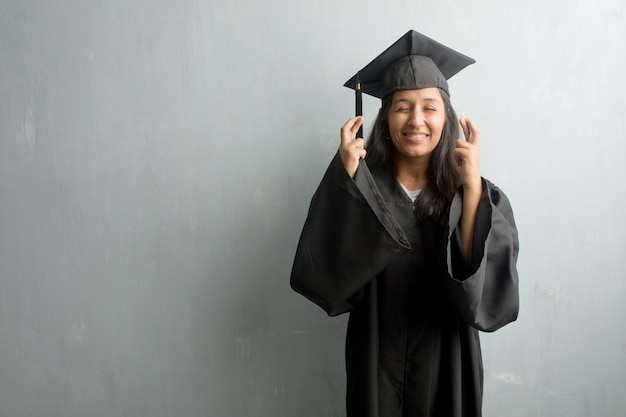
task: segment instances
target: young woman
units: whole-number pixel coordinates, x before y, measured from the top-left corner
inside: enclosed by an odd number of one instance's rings
[[[518,310],[517,233],[509,201],[497,187],[480,176],[479,159],[480,134],[475,123],[468,118],[457,119],[450,102],[446,78],[473,61],[412,30],[360,72],[364,85],[373,84],[373,94],[383,101],[365,150],[363,139],[355,136],[364,118],[350,118],[341,129],[341,144],[311,203],[294,262],[291,279],[292,287],[325,309],[330,316],[350,312],[346,344],[347,392],[347,417],[481,416],[483,370],[478,331],[493,331],[516,319]],[[451,70],[445,66],[458,58],[457,67]],[[466,138],[459,138],[459,124]]]

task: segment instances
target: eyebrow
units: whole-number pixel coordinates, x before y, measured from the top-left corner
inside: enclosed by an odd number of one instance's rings
[[[441,104],[442,102],[438,98],[434,98],[434,97],[432,98],[425,98],[424,101],[428,101],[437,103]]]
[[[406,102],[411,103],[412,101],[411,99],[405,98],[399,97],[401,98],[394,99],[392,103],[393,104],[395,104],[401,102]],[[442,104],[442,101],[434,97],[426,97],[428,98],[424,98],[423,101],[433,102],[438,104]]]

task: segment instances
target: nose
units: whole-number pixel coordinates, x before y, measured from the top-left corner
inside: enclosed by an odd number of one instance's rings
[[[422,110],[416,107],[411,113],[409,119],[407,123],[411,126],[423,126],[424,124],[424,114]]]

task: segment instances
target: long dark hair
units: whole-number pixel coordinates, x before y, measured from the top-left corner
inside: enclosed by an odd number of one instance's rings
[[[450,203],[460,184],[459,170],[454,158],[454,151],[459,133],[458,118],[451,104],[448,94],[440,89],[441,94],[446,112],[446,118],[440,141],[430,155],[427,171],[428,184],[421,192],[416,202],[416,214],[421,219],[432,218],[437,221],[443,223],[447,221]],[[390,138],[388,116],[393,97],[393,93],[382,99],[382,106],[375,121],[367,143],[367,152],[365,160],[370,168],[380,168],[394,171],[394,160],[396,149]]]

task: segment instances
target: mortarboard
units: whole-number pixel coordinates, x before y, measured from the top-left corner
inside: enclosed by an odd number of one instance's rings
[[[346,82],[344,86],[373,96],[381,99],[385,96],[398,90],[427,88],[428,87],[439,87],[449,94],[447,80],[467,66],[477,61],[456,51],[430,38],[415,31],[411,30],[393,44]]]

